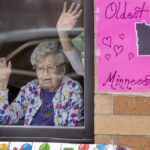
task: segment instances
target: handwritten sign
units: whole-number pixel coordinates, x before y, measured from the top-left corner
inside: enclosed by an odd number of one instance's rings
[[[105,0],[96,0],[96,33],[97,65],[97,83],[99,91],[150,91],[150,0]]]

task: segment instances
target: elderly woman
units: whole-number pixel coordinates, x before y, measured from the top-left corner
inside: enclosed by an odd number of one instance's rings
[[[45,42],[38,45],[34,50],[31,56],[31,64],[35,67],[37,76],[37,80],[31,81],[21,88],[21,90],[15,100],[9,106],[8,101],[8,94],[7,85],[9,78],[11,70],[11,63],[8,63],[8,67],[5,58],[1,58],[0,61],[1,78],[0,81],[0,124],[17,124],[24,117],[24,125],[36,125],[59,126],[79,126],[83,119],[83,108],[82,89],[79,83],[66,76],[65,77],[66,65],[66,59],[63,53],[58,48],[56,43],[51,43]]]

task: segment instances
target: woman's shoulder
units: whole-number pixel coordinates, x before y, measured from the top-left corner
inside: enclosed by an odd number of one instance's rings
[[[31,87],[29,86],[35,87],[39,86],[39,83],[37,79],[35,79],[31,81],[26,83],[27,84],[22,87]]]
[[[29,82],[27,82],[27,84],[22,87],[21,90],[23,90],[29,92],[35,92],[39,90],[40,88],[40,86],[38,80],[34,79],[36,80],[33,80]]]
[[[63,88],[68,88],[68,90],[79,90],[81,93],[82,89],[82,88],[79,82],[75,80],[74,80],[71,78],[67,76],[64,76],[63,80],[62,81],[61,86],[65,87]]]

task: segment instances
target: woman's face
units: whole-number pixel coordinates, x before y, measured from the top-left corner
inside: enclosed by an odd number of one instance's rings
[[[64,76],[66,68],[65,65],[63,65],[59,64],[59,59],[57,55],[48,55],[48,56],[40,60],[40,61],[37,65],[36,71],[38,80],[42,88],[50,92],[55,92],[57,91],[59,87],[63,76]]]

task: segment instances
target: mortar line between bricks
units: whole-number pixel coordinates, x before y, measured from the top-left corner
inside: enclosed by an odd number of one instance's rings
[[[115,145],[114,144],[114,139],[112,135],[111,137],[111,142],[110,140],[111,144]]]
[[[96,94],[93,96],[100,97],[109,97],[113,95],[96,95]]]
[[[95,137],[106,137],[106,135],[100,134],[101,135],[97,134],[99,135],[95,135]],[[112,135],[107,135],[110,136]]]
[[[112,95],[110,99],[111,103],[111,113],[113,116],[114,110],[114,109],[113,106],[114,108],[113,103],[114,99]]]
[[[131,137],[136,138],[150,138],[150,135],[126,135],[112,134],[95,134],[95,137],[105,137],[110,136],[111,137],[112,135],[114,140],[114,137],[129,137],[133,138]]]
[[[108,116],[113,117],[123,117],[121,116],[129,117],[149,117],[150,119],[150,115],[145,115],[131,114],[118,114],[120,115],[114,114],[113,115],[107,114],[95,114],[94,117],[97,116],[103,116],[110,117]]]
[[[148,94],[144,93],[95,93],[95,96],[133,96],[140,97],[138,96],[143,97],[150,97],[150,92],[149,94],[147,93]]]

